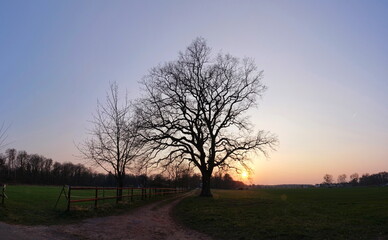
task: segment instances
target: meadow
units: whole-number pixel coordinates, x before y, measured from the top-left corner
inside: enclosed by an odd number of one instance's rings
[[[322,188],[300,189],[268,189],[246,190],[213,190],[214,198],[202,198],[194,195],[184,199],[174,210],[174,215],[180,222],[189,227],[205,233],[217,239],[388,239],[388,187],[358,187],[354,188]],[[17,224],[38,225],[42,224],[47,225],[69,223],[73,223],[85,218],[101,216],[115,215],[129,212],[139,206],[162,199],[159,196],[146,201],[141,201],[139,196],[133,202],[127,201],[115,205],[115,199],[98,202],[98,208],[94,209],[94,202],[79,203],[73,206],[71,211],[66,211],[67,200],[62,196],[56,208],[54,207],[62,187],[56,186],[49,186],[9,185],[7,189],[8,200],[7,198],[4,206],[0,206],[0,221]],[[93,190],[72,191],[73,198],[82,198],[95,196]],[[114,195],[113,191],[106,191],[105,196]]]
[[[63,186],[48,186],[26,185],[9,185],[5,191],[9,199],[5,199],[5,203],[2,207],[0,203],[0,221],[16,224],[37,225],[48,225],[77,222],[82,219],[92,217],[113,215],[131,211],[132,209],[150,202],[160,200],[162,196],[152,198],[145,201],[141,201],[139,196],[135,196],[132,202],[129,198],[123,198],[124,201],[118,204],[115,203],[116,199],[111,199],[98,201],[98,208],[94,210],[94,202],[73,203],[70,211],[66,211],[67,207],[67,199],[62,195],[55,208],[55,205]],[[77,191],[72,191],[72,199],[94,198],[95,194],[95,190],[81,190]],[[115,195],[115,190],[105,191],[104,196],[106,197]],[[134,195],[141,195],[141,190],[135,190]],[[103,192],[99,190],[99,197],[102,197]],[[123,194],[127,194],[125,191]]]
[[[388,187],[359,187],[355,188],[322,188],[300,189],[268,189],[246,190],[213,190],[214,198],[189,197],[183,200],[177,207],[174,213],[175,217],[185,225],[189,227],[205,233],[217,239],[388,239]]]

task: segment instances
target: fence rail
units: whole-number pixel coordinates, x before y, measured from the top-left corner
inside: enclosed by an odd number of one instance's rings
[[[94,202],[94,206],[96,209],[98,205],[98,201],[105,200],[116,199],[116,203],[124,199],[133,202],[135,198],[139,198],[143,200],[149,199],[153,197],[160,196],[175,194],[185,192],[187,189],[179,188],[145,188],[125,187],[121,188],[113,187],[87,187],[73,186],[65,185],[62,189],[55,206],[57,206],[58,202],[63,194],[67,200],[67,211],[69,211],[72,205],[77,203],[90,202]],[[75,191],[85,191],[80,193],[90,192],[88,196],[77,196]],[[122,195],[117,194],[120,190]],[[108,196],[105,195],[108,193]],[[114,191],[112,195],[112,191]]]
[[[5,199],[6,198],[8,198],[5,192],[6,192],[6,184],[1,184],[0,188],[1,188],[0,190],[1,204],[4,205]]]

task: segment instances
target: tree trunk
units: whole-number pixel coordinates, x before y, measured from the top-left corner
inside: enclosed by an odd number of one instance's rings
[[[117,190],[116,194],[117,198],[116,197],[116,202],[118,202],[122,200],[122,195],[123,189],[122,191],[123,185],[123,177],[118,177],[117,182]]]
[[[203,197],[212,197],[212,194],[210,190],[210,186],[211,174],[210,174],[206,172],[202,173],[202,188],[200,196]]]

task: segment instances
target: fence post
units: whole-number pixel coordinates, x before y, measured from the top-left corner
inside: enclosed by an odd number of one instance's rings
[[[119,199],[118,200],[119,190],[117,186],[116,187],[116,205],[118,203]]]
[[[2,185],[2,205],[4,205],[5,193],[5,185]]]
[[[97,208],[97,204],[98,192],[98,188],[96,185],[95,192],[95,205],[94,203],[95,206],[93,207]]]
[[[68,193],[68,197],[67,210],[68,212],[70,210],[70,206],[71,194],[71,187],[69,184],[68,188],[69,187]]]

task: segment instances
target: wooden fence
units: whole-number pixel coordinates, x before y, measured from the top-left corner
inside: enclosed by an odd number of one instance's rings
[[[5,199],[6,198],[8,198],[5,192],[6,190],[6,186],[5,184],[1,184],[0,187],[1,189],[0,190],[1,204],[4,205]]]
[[[161,196],[175,194],[185,192],[186,190],[182,188],[143,188],[125,187],[121,188],[111,187],[85,187],[73,186],[65,185],[62,189],[55,206],[57,206],[59,199],[63,194],[67,200],[67,211],[69,211],[72,204],[86,202],[94,202],[94,206],[96,209],[98,205],[98,201],[105,200],[116,199],[116,204],[120,199],[125,200],[133,202],[135,198],[145,200],[152,198],[156,196]],[[87,191],[89,193],[88,196],[76,195],[76,191],[80,191],[84,193]],[[117,194],[119,190],[123,191],[121,197]],[[92,192],[94,196],[90,196]]]

